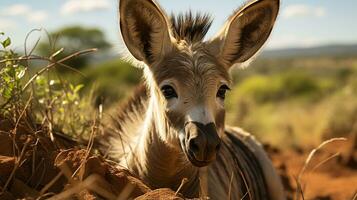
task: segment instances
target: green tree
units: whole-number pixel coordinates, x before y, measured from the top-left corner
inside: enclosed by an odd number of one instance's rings
[[[91,48],[97,48],[100,50],[105,50],[109,49],[111,45],[109,43],[106,39],[104,33],[100,29],[94,28],[89,28],[78,26],[71,26],[69,27],[65,27],[49,34],[50,38],[49,41],[43,42],[38,45],[37,52],[41,55],[48,56],[62,48],[63,48],[63,52],[60,55],[56,56],[56,59],[60,59],[80,50]],[[90,56],[80,56],[70,60],[64,63],[74,68],[79,69],[85,67],[88,63]]]

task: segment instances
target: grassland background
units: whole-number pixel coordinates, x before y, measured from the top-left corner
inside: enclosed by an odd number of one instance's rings
[[[259,140],[282,147],[316,146],[322,141],[333,137],[348,136],[357,125],[357,45],[332,45],[301,49],[288,49],[264,51],[249,67],[232,70],[233,85],[226,98],[226,123],[233,126],[238,126],[255,135]],[[78,135],[78,129],[85,129],[90,117],[99,105],[103,105],[103,113],[107,116],[111,116],[122,102],[133,93],[134,89],[142,82],[142,70],[120,59],[119,54],[99,47],[99,52],[86,56],[85,62],[72,58],[68,64],[77,69],[80,73],[68,69],[58,65],[36,79],[33,84],[35,98],[38,108],[33,109],[43,115],[42,109],[55,113],[55,123],[59,129],[70,135]],[[50,45],[58,33],[53,33],[48,41],[41,41],[38,46],[34,45],[33,53],[45,56],[49,56],[59,49],[54,60],[63,58],[73,51],[92,47],[97,45],[96,35],[81,36],[89,30],[78,27],[63,28],[70,31],[66,34],[62,33],[64,44]],[[49,60],[37,59],[23,62],[10,63],[9,71],[18,69],[17,65],[25,65],[23,73],[28,76],[20,79],[24,83],[42,68],[48,64]],[[102,33],[98,30],[94,32],[99,34],[101,39],[99,43],[107,44]],[[6,77],[2,75],[2,79],[6,87],[13,85],[10,80],[6,81]],[[69,50],[62,50],[70,44],[77,44]],[[11,47],[5,47],[6,52],[12,54]],[[2,74],[6,71],[5,63],[3,67]],[[25,53],[20,51],[17,56],[21,56]],[[90,46],[86,43],[93,40]],[[38,117],[38,119],[43,121],[43,117]],[[0,102],[6,99],[1,97]],[[39,51],[45,46],[44,51]],[[82,62],[81,66],[75,65]]]
[[[263,56],[255,61],[247,68],[234,70],[232,74],[234,84],[226,100],[226,107],[227,113],[226,120],[229,125],[239,126],[252,133],[260,140],[284,147],[313,146],[328,138],[339,136],[348,136],[357,120],[357,58],[353,56],[319,56],[271,58]],[[65,79],[76,84],[83,84],[84,88],[80,94],[84,96],[91,94],[93,107],[100,102],[104,102],[104,113],[109,115],[115,111],[117,106],[132,94],[133,90],[141,81],[141,70],[117,58],[113,58],[87,67],[82,70],[84,77],[71,71],[60,75]]]

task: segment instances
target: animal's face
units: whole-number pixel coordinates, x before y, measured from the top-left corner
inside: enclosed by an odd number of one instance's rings
[[[145,72],[151,89],[152,97],[156,97],[161,107],[153,112],[161,112],[164,117],[169,129],[162,138],[168,143],[181,149],[193,165],[200,167],[205,166],[214,160],[220,147],[220,136],[224,130],[224,118],[225,114],[224,105],[225,94],[230,86],[229,70],[234,65],[243,63],[252,57],[262,46],[270,34],[278,12],[279,0],[261,0],[255,1],[245,6],[234,14],[227,22],[218,37],[208,41],[202,40],[211,22],[201,18],[193,19],[189,15],[185,21],[182,17],[180,22],[168,22],[167,17],[153,0],[120,0],[120,25],[123,38],[130,52],[136,59],[145,63]]]
[[[227,69],[222,66],[214,56],[213,56],[205,49],[203,44],[198,44],[195,46],[182,46],[170,54],[166,55],[162,61],[152,69],[153,75],[161,94],[165,100],[165,113],[169,124],[174,130],[169,134],[174,134],[178,144],[191,162],[197,166],[204,166],[214,160],[216,153],[220,147],[220,136],[224,128],[224,120],[225,114],[224,103],[225,97],[230,85],[230,79]]]

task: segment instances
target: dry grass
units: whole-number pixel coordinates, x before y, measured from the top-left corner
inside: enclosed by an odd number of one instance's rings
[[[303,180],[302,179],[305,174],[306,173],[308,168],[311,167],[310,164],[314,158],[314,156],[317,152],[321,150],[327,145],[337,142],[341,142],[341,141],[345,142],[348,140],[345,138],[333,138],[323,142],[317,147],[312,150],[309,154],[305,162],[296,179],[297,188],[296,191],[295,200],[300,200],[300,198],[304,200],[304,188],[306,188],[307,183],[304,184]],[[311,172],[315,171],[316,169],[338,155],[340,155],[340,152],[338,152],[325,159],[312,167]]]

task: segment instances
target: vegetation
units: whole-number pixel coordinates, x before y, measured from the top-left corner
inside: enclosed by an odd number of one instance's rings
[[[56,58],[60,59],[65,57],[81,49],[96,48],[100,50],[105,50],[109,49],[111,45],[109,43],[106,39],[104,33],[100,30],[96,28],[89,28],[78,26],[73,26],[69,27],[66,27],[50,33],[48,33],[49,40],[41,42],[36,50],[39,54],[45,56],[49,56],[58,50],[58,49],[63,48],[62,53]],[[90,56],[83,56],[75,58],[66,61],[64,64],[68,65],[77,69],[81,69],[89,64]]]
[[[283,144],[287,146],[296,146],[303,143],[304,144],[316,145],[322,140],[338,136],[346,136],[350,134],[352,127],[356,122],[356,102],[357,98],[355,78],[357,73],[357,59],[348,57],[338,59],[329,57],[308,57],[310,58],[268,59],[260,59],[253,63],[249,68],[242,70],[237,70],[234,75],[235,82],[236,84],[227,101],[228,119],[228,123],[241,126],[251,132],[255,133],[261,140],[276,144]]]
[[[17,56],[17,54],[10,50],[8,50],[8,48],[11,44],[11,40],[8,36],[7,38],[1,41],[0,42],[3,49],[4,50],[0,50],[0,60],[2,60],[1,64],[0,73],[0,102],[3,101],[7,101],[11,98],[15,98],[18,99],[20,94],[19,93],[21,90],[20,84],[20,80],[25,74],[25,68],[18,60],[14,60]],[[0,33],[0,37],[4,35],[4,33]]]
[[[21,56],[10,49],[11,40],[7,38],[1,42],[2,46],[0,53],[0,118],[12,119],[15,123],[23,117],[31,119],[42,126],[49,128],[50,132],[54,129],[68,133],[69,135],[81,137],[88,137],[89,131],[88,123],[90,122],[92,110],[90,104],[90,95],[80,97],[80,92],[83,87],[83,84],[73,84],[64,79],[53,70],[56,66],[59,67],[65,62],[74,57],[84,55],[95,50],[90,49],[77,52],[55,61],[56,56],[60,55],[61,51],[57,51],[48,58],[34,55],[33,54]],[[33,72],[34,69],[30,70],[32,60],[41,60],[49,63],[41,67],[36,66],[37,71]]]

